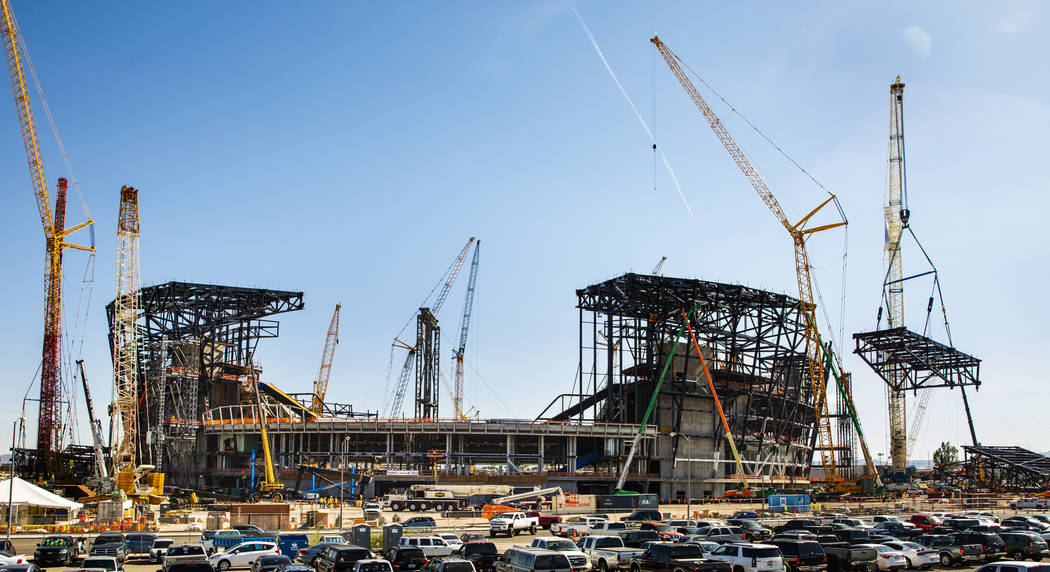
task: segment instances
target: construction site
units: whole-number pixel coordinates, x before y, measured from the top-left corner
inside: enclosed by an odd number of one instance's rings
[[[13,448],[13,473],[87,504],[127,497],[145,504],[190,504],[203,497],[254,502],[326,497],[375,499],[440,510],[462,509],[471,504],[462,493],[414,495],[414,491],[496,486],[504,495],[542,490],[564,495],[604,495],[632,492],[675,503],[759,498],[771,493],[804,493],[842,499],[946,490],[1028,494],[1050,489],[1050,458],[1014,445],[984,445],[970,411],[981,383],[981,359],[957,348],[949,330],[935,265],[911,230],[906,191],[902,79],[889,82],[890,119],[883,280],[877,327],[832,344],[818,304],[806,241],[847,225],[835,195],[830,195],[800,220],[789,220],[775,194],[693,82],[681,59],[656,36],[650,42],[691,102],[768,210],[739,216],[784,227],[783,242],[792,244],[797,292],[771,292],[747,285],[755,276],[728,283],[664,275],[664,257],[650,273],[625,273],[591,284],[575,284],[575,305],[563,311],[578,316],[576,376],[539,411],[519,411],[514,418],[485,418],[464,403],[464,366],[479,271],[481,239],[469,237],[405,331],[394,343],[397,356],[388,404],[340,403],[329,392],[333,362],[339,359],[340,304],[333,310],[310,388],[274,379],[259,365],[278,343],[282,316],[306,310],[311,292],[176,281],[140,284],[140,237],[151,232],[139,215],[140,191],[128,185],[120,189],[117,235],[96,242],[92,220],[66,225],[67,179],[47,179],[39,149],[27,61],[9,0],[3,0],[3,41],[31,178],[20,195],[34,194],[46,241],[46,301],[34,442]],[[113,249],[116,259],[115,291],[105,306],[112,363],[112,396],[91,396],[82,360],[71,371],[63,352],[63,255],[68,249],[93,254],[96,249]],[[970,437],[961,460],[942,476],[920,476],[909,464],[932,392],[949,392],[960,397]],[[844,351],[857,356],[885,385],[890,432],[888,463],[878,462],[853,400],[854,378],[844,365]],[[924,321],[904,321],[904,285],[914,279],[935,280]],[[90,432],[91,442],[68,442],[68,388],[74,382]],[[460,312],[441,312],[456,284],[465,285]],[[902,270],[904,250],[930,267],[911,276]],[[91,244],[73,243],[90,228]],[[945,334],[933,332],[942,320]]]

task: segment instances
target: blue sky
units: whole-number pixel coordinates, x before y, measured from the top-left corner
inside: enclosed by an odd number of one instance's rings
[[[18,19],[96,226],[99,250],[82,351],[97,404],[107,401],[110,374],[104,307],[113,296],[115,217],[122,183],[140,188],[142,284],[179,280],[305,291],[306,311],[282,316],[280,340],[263,342],[257,355],[266,378],[293,392],[309,390],[333,306],[343,303],[341,341],[333,368],[330,398],[374,411],[383,403],[390,342],[471,234],[483,240],[475,316],[467,355],[467,398],[484,416],[530,418],[571,385],[577,367],[575,289],[629,271],[647,272],[666,255],[665,274],[739,283],[796,295],[790,243],[649,44],[653,31],[720,93],[841,199],[849,219],[847,283],[839,282],[844,234],[832,231],[811,240],[812,263],[834,323],[844,309],[845,333],[873,329],[880,291],[890,83],[898,73],[904,81],[912,223],[940,269],[955,345],[982,358],[984,386],[973,403],[981,441],[1050,450],[1042,358],[1045,352],[1048,180],[1045,146],[1050,120],[1047,6],[1039,2],[967,3],[580,2],[577,8],[673,166],[696,217],[690,217],[663,166],[654,172],[651,142],[596,54],[567,2],[319,2],[284,5],[249,2],[157,4],[13,2]],[[8,278],[0,283],[5,328],[0,329],[0,380],[13,396],[23,394],[38,365],[42,320],[43,243],[11,99],[0,107],[0,182],[6,201],[0,216],[0,250]],[[824,199],[823,193],[707,91],[703,94],[762,171],[793,220]],[[884,386],[851,354],[856,400],[874,451],[887,451]],[[968,436],[957,391],[934,395],[918,448],[920,457],[943,439],[962,444]],[[37,103],[48,179],[67,174]],[[447,349],[457,335],[463,284],[458,284],[442,314]],[[68,253],[66,298],[75,303],[86,256]],[[910,323],[924,315],[928,282],[908,289]],[[905,253],[905,272],[923,270],[913,249]],[[0,414],[14,420],[22,405],[12,396]],[[70,223],[84,218],[71,206]]]

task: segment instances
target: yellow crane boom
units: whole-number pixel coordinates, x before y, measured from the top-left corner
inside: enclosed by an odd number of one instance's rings
[[[335,349],[338,343],[339,319],[341,304],[336,304],[335,308],[327,334],[318,375],[314,383],[311,409],[318,415],[322,415]]]
[[[805,320],[805,347],[807,366],[814,393],[814,405],[816,413],[818,437],[818,445],[826,480],[833,485],[838,481],[835,465],[833,440],[826,396],[826,382],[821,348],[818,341],[815,314],[815,306],[810,268],[805,242],[807,236],[813,233],[845,225],[841,222],[804,229],[805,224],[834,198],[833,194],[794,225],[790,222],[776,198],[745,154],[740,148],[717,116],[709,107],[679,64],[679,58],[656,36],[650,40],[658,49],[671,70],[705,118],[716,135],[768,208],[789,233],[794,245],[795,265],[801,309]]]

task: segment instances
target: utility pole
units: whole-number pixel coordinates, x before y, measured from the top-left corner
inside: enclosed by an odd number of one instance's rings
[[[15,475],[15,465],[14,458],[15,444],[17,440],[18,428],[18,421],[13,422],[13,429],[11,451],[11,468],[9,484],[9,501],[6,538],[8,546],[11,546],[11,531],[13,523],[13,491]]]

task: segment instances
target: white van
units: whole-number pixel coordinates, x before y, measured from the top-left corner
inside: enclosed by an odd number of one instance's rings
[[[427,557],[440,556],[448,556],[455,550],[456,546],[449,545],[443,538],[436,536],[405,536],[400,539],[400,546],[418,548],[422,550]]]

